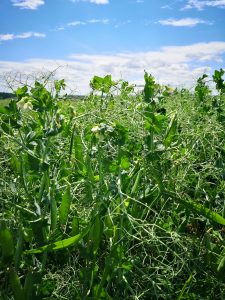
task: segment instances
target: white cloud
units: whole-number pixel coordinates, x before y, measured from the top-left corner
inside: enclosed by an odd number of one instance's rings
[[[0,41],[5,41],[17,39],[25,39],[33,37],[43,38],[47,36],[43,33],[35,32],[24,32],[26,33],[16,34],[18,35],[12,34],[0,34]]]
[[[210,22],[195,18],[186,18],[180,19],[168,18],[170,19],[160,20],[156,23],[158,23],[162,25],[178,27],[193,27],[199,24],[212,24]]]
[[[83,21],[75,21],[67,23],[67,25],[65,26],[70,27],[83,25],[87,25],[88,23],[91,24],[96,24],[98,23],[103,24],[107,24],[109,23],[109,19],[89,19],[91,20]]]
[[[87,2],[95,4],[104,5],[105,4],[109,4],[109,0],[70,0],[73,2]]]
[[[88,20],[88,23],[94,24],[98,23],[107,24],[109,23],[109,19],[92,19]]]
[[[45,4],[45,1],[41,0],[12,0],[10,1],[14,4],[12,5],[20,8],[23,9],[29,9],[34,10],[38,8],[40,6]]]
[[[112,55],[73,54],[66,60],[37,59],[27,60],[19,62],[4,61],[0,61],[0,67],[1,73],[6,72],[20,72],[24,74],[32,74],[43,71],[51,71],[55,69],[59,66],[63,66],[57,72],[57,78],[64,78],[69,86],[76,87],[79,93],[87,93],[90,79],[95,75],[103,76],[110,73],[115,80],[122,78],[136,84],[143,84],[143,75],[144,69],[154,75],[158,81],[163,84],[169,84],[176,86],[192,87],[196,78],[200,76],[205,72],[210,72],[210,66],[214,63],[221,63],[222,59],[225,54],[225,42],[211,42],[209,43],[201,43],[184,46],[170,46],[161,48],[157,51],[120,53]]]
[[[42,38],[45,38],[46,36],[47,35],[43,33],[33,32],[35,33],[31,33],[31,36]]]
[[[53,31],[64,31],[66,28],[63,26],[58,26],[60,27],[56,27]]]
[[[109,2],[109,0],[90,0],[91,3],[100,4],[108,4]]]
[[[86,22],[78,21],[75,21],[67,23],[68,28],[69,27],[73,27],[82,25],[86,25]]]
[[[109,24],[109,19],[89,19],[91,20],[81,21],[77,20],[75,21],[69,22],[65,25],[61,26],[55,28],[54,31],[63,31],[67,29],[67,28],[80,26],[90,24],[102,24],[106,25]]]
[[[187,0],[187,4],[183,7],[183,10],[188,9],[195,8],[199,10],[202,10],[207,7],[212,7],[225,8],[225,0]]]
[[[0,34],[0,41],[4,41],[11,40],[15,38],[14,34]]]

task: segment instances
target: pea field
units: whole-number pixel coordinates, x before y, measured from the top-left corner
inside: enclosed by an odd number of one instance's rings
[[[15,91],[16,98],[4,103],[0,102],[0,300],[29,300],[52,299],[79,300],[92,299],[121,300],[126,299],[139,300],[225,299],[225,92],[224,69],[219,69],[210,76],[205,74],[198,79],[193,90],[172,88],[158,84],[151,74],[145,73],[143,91],[138,91],[126,81],[114,81],[110,75],[103,77],[94,76],[90,83],[91,94],[77,100],[65,94],[66,82],[56,79],[52,88],[37,80],[32,87],[24,84]]]

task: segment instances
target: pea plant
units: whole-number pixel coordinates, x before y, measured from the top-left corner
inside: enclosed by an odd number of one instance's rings
[[[0,188],[0,298],[21,300],[40,299],[223,299],[224,292],[225,252],[224,236],[225,216],[224,196],[225,153],[223,123],[219,117],[224,110],[223,96],[224,92],[223,70],[215,71],[213,77],[218,94],[214,96],[206,83],[207,75],[200,77],[193,93],[159,85],[151,74],[144,73],[144,91],[136,92],[134,86],[123,80],[114,81],[110,74],[104,77],[94,76],[90,83],[92,91],[89,96],[73,100],[63,94],[66,87],[64,80],[54,80],[54,89],[47,89],[46,84],[36,81],[32,87],[25,85],[15,90],[15,97],[6,105],[0,105],[0,167],[1,173]],[[219,112],[215,108],[215,103],[219,103]]]

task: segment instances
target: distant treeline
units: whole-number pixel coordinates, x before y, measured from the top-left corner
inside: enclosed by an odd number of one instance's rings
[[[0,92],[0,100],[5,99],[15,98],[16,96],[15,94],[11,93],[4,92]],[[80,95],[68,95],[68,99],[74,100],[81,99],[82,99],[86,96]]]
[[[0,92],[0,100],[3,99],[7,99],[16,97],[14,96],[16,95],[12,93]]]

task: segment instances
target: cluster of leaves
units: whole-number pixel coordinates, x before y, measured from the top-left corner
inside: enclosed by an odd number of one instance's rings
[[[94,76],[90,84],[93,91],[89,97],[72,102],[60,95],[65,86],[64,80],[55,81],[55,91],[50,93],[42,83],[36,81],[33,88],[21,87],[15,92],[17,99],[10,102],[8,106],[0,107],[0,168],[2,175],[0,183],[1,212],[0,233],[0,298],[21,300],[38,299],[214,299],[223,299],[224,292],[225,252],[224,236],[225,216],[224,202],[225,150],[222,114],[225,108],[223,101],[224,89],[223,70],[214,72],[213,79],[219,92],[218,96],[211,96],[211,92],[205,81],[206,75],[199,78],[194,95],[185,90],[179,91],[158,85],[153,77],[145,72],[145,86],[143,92],[135,93],[134,87],[123,81],[114,82],[110,75],[103,77]],[[219,108],[214,103],[219,103]]]

